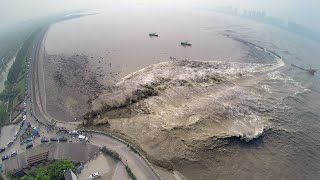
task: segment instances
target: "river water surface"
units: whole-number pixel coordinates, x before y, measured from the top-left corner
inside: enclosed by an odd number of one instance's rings
[[[241,94],[241,90],[233,92],[238,96],[243,97],[242,105],[252,111],[257,107],[263,106],[266,111],[255,114],[268,114],[269,124],[257,138],[249,142],[228,139],[231,145],[223,147],[223,151],[211,152],[220,157],[212,166],[204,179],[210,179],[210,177],[234,179],[283,179],[318,179],[320,172],[320,77],[319,73],[313,76],[290,65],[295,64],[307,68],[320,68],[320,61],[316,58],[320,57],[320,44],[279,29],[255,22],[238,18],[201,10],[180,11],[153,11],[139,7],[130,11],[112,10],[98,14],[54,24],[50,29],[46,39],[46,50],[48,54],[63,54],[68,55],[83,54],[87,56],[98,57],[122,70],[122,76],[158,62],[173,60],[171,58],[210,61],[217,60],[221,61],[255,63],[274,63],[274,61],[252,50],[252,48],[230,37],[241,39],[265,48],[281,56],[285,65],[276,70],[265,73],[259,80],[247,86],[261,93],[263,98],[257,99],[245,98],[245,95],[250,96],[250,94]],[[182,164],[179,170],[190,179],[196,179],[196,175],[188,171]],[[187,40],[192,43],[192,47],[181,47],[180,42]],[[157,32],[160,36],[151,38],[147,35],[151,32]],[[262,100],[269,102],[264,105]]]

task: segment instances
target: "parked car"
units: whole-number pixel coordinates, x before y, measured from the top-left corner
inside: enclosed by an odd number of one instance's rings
[[[9,141],[7,144],[7,147],[10,147],[13,143],[13,141]]]
[[[69,140],[67,138],[63,137],[61,138],[59,138],[59,142],[67,142]]]
[[[6,149],[7,148],[0,148],[0,153],[4,152]]]
[[[34,146],[33,145],[31,142],[31,144],[27,144],[26,147],[26,149],[29,149]]]
[[[31,137],[30,137],[26,139],[25,142],[26,143],[30,142],[34,139]]]
[[[42,138],[41,141],[41,143],[45,143],[50,141],[49,140],[45,138]]]
[[[78,131],[74,130],[70,131],[69,130],[69,135],[74,136],[75,136],[79,135]]]
[[[50,138],[50,141],[58,141],[58,139],[56,138]]]
[[[90,175],[90,179],[94,179],[100,177],[100,173],[98,172],[95,173]]]
[[[25,120],[23,120],[20,125],[21,129],[22,128],[25,122]]]
[[[11,157],[13,157],[17,155],[17,151],[15,151],[11,153]]]
[[[9,159],[9,157],[10,156],[6,155],[2,157],[2,161]]]

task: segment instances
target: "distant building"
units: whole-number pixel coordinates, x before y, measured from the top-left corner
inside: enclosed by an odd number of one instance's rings
[[[70,170],[66,170],[64,173],[64,176],[65,180],[78,180],[77,176]]]

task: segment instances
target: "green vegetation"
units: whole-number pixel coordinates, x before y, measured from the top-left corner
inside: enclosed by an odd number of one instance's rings
[[[0,95],[0,100],[3,102],[8,102],[8,112],[15,108],[17,106],[24,100],[25,94],[26,84],[27,66],[28,57],[27,56],[32,47],[37,35],[40,33],[41,29],[39,29],[31,34],[31,35],[24,43],[19,51],[16,56],[16,58],[11,67],[8,73],[7,79],[4,84],[5,84],[5,88],[4,90]],[[8,121],[8,113],[4,111],[7,111],[7,107],[3,105],[5,103],[2,103],[2,105],[0,105],[0,114],[1,116],[0,121],[0,125],[2,125],[6,122]]]
[[[26,73],[22,74],[21,75],[22,79],[17,82],[19,83],[17,83],[15,88],[17,92],[17,94],[12,101],[12,106],[10,107],[16,107],[18,105],[24,100],[26,88]],[[25,67],[22,68],[25,69]]]
[[[47,166],[43,166],[38,168],[33,169],[29,174],[19,179],[21,180],[64,180],[64,171],[67,170],[75,170],[75,166],[73,164],[71,160],[60,160],[52,163]]]
[[[4,71],[7,67],[8,62],[14,57],[21,47],[23,43],[27,38],[33,30],[35,26],[31,23],[25,23],[23,24],[18,24],[8,28],[7,31],[4,31],[0,32],[0,73]]]
[[[14,117],[20,113],[19,104],[24,101],[26,86],[26,76],[28,72],[28,58],[27,56],[34,46],[34,44],[39,37],[44,29],[51,23],[83,16],[84,15],[64,16],[68,14],[77,13],[77,11],[69,11],[71,12],[66,12],[52,16],[52,15],[35,20],[30,21],[27,23],[23,23],[16,26],[11,27],[8,31],[0,31],[0,74],[5,68],[6,70],[8,64],[13,57],[16,57],[8,73],[7,79],[4,83],[5,86],[3,91],[0,94],[0,126],[1,126],[9,121],[9,113]],[[3,104],[8,104],[7,107]],[[6,110],[6,113],[3,111]]]
[[[126,165],[126,170],[129,176],[132,180],[137,180],[136,176],[132,173],[131,169],[127,166]]]
[[[101,151],[105,154],[109,155],[110,156],[117,161],[120,161],[121,159],[118,153],[114,151],[107,149],[104,145],[101,149]]]
[[[5,173],[7,178],[9,179],[13,179],[12,172],[13,171],[8,171]]]
[[[6,104],[0,102],[0,127],[4,124],[6,123],[8,114],[6,110]]]

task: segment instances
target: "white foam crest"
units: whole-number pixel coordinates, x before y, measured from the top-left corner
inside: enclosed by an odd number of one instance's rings
[[[262,133],[265,128],[270,125],[266,117],[262,115],[258,112],[253,109],[258,109],[258,107],[251,107],[257,105],[259,101],[261,101],[262,97],[258,95],[253,91],[249,91],[249,90],[242,87],[235,86],[226,90],[221,93],[217,94],[211,96],[216,103],[221,107],[221,114],[224,114],[226,116],[226,120],[224,122],[225,126],[223,126],[234,134],[248,140],[258,137],[260,133]]]
[[[305,87],[300,83],[296,81],[292,78],[279,71],[275,71],[267,74],[270,79],[274,80],[278,80],[284,82],[285,85],[288,85],[293,86],[290,89],[294,90],[294,94],[302,93],[304,92],[311,91]]]
[[[261,129],[256,129],[256,130],[250,133],[241,134],[241,136],[240,134],[241,139],[246,140],[244,141],[249,142],[254,139],[258,138],[263,134],[266,129],[267,128],[259,128]]]
[[[260,88],[263,88],[266,92],[271,93],[273,92],[270,90],[270,86],[265,84],[260,86],[262,87]]]

